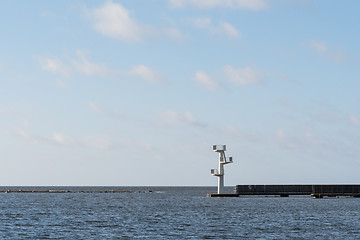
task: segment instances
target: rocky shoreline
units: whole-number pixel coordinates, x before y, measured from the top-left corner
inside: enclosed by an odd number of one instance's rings
[[[145,193],[160,192],[158,191],[151,191],[153,190],[145,191],[140,191],[122,190],[112,190],[94,191],[87,191],[81,190],[77,191],[63,190],[50,190],[52,189],[46,190],[26,190],[20,189],[18,190],[0,190],[0,193]]]

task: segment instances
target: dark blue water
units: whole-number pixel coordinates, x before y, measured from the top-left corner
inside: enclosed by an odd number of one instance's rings
[[[206,197],[206,193],[215,192],[216,188],[196,187],[64,187],[51,188],[47,187],[43,189],[61,189],[74,191],[70,193],[0,193],[0,239],[311,239],[360,239],[360,199],[354,198],[343,198],[313,199],[309,197],[292,197],[288,198],[272,197],[209,198]],[[78,190],[91,190],[98,191],[103,190],[129,190],[133,192],[115,193],[73,193]],[[8,187],[0,187],[0,190]]]

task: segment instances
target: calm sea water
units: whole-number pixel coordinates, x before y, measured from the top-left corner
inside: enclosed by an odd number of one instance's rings
[[[134,192],[120,193],[0,193],[0,239],[360,239],[360,199],[354,198],[345,198],[313,199],[309,197],[292,197],[288,198],[272,197],[207,198],[206,193],[215,192],[217,188],[201,187],[52,187],[47,187],[43,189],[61,189],[74,191],[83,190],[87,191],[116,190],[130,190]],[[31,187],[12,187],[11,189],[31,189]],[[10,189],[9,187],[0,187],[0,189]]]

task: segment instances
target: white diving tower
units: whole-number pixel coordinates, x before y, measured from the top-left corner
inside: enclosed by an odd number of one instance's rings
[[[233,163],[233,161],[232,157],[229,157],[227,160],[225,154],[226,149],[226,145],[213,145],[213,151],[219,153],[219,169],[211,169],[211,174],[214,176],[218,177],[218,189],[217,194],[223,194],[224,182],[224,165],[226,164]]]

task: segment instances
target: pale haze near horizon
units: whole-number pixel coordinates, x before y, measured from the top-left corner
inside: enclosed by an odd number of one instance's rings
[[[271,1],[263,0],[195,1],[191,0],[149,1],[4,1],[0,9],[1,48],[0,63],[0,140],[1,166],[0,185],[97,185],[130,186],[136,185],[215,186],[218,180],[210,175],[210,168],[217,168],[218,155],[212,151],[212,144],[227,144],[227,156],[233,156],[235,162],[225,167],[225,185],[248,184],[359,183],[360,151],[359,145],[360,133],[359,29],[358,20],[359,1]]]

